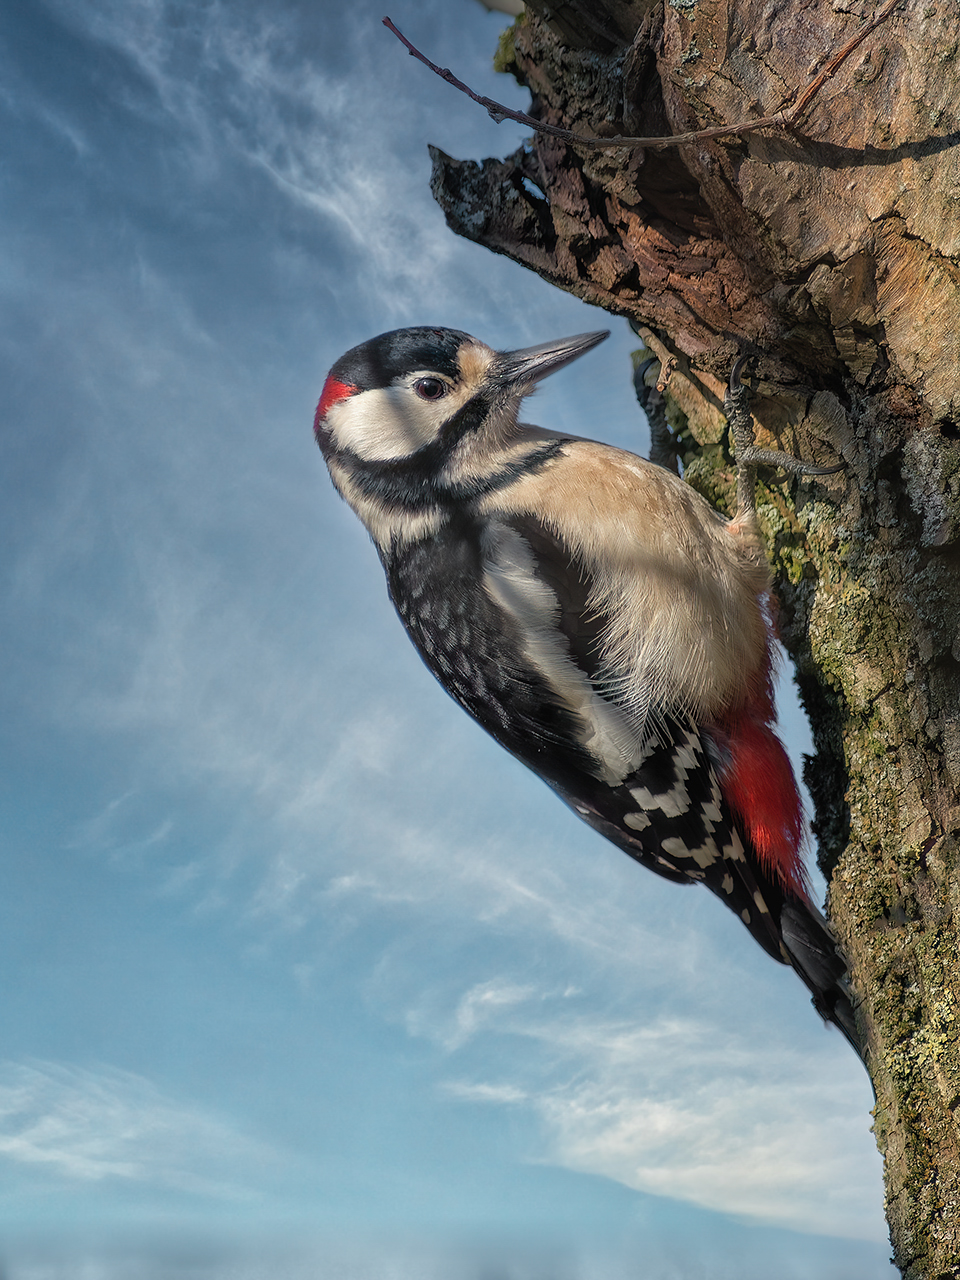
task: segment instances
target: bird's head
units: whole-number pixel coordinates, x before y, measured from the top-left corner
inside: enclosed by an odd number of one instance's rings
[[[347,455],[367,464],[390,464],[417,459],[431,469],[442,467],[455,450],[471,436],[497,442],[516,425],[519,403],[541,379],[577,358],[608,336],[606,331],[588,333],[516,351],[498,352],[464,332],[443,328],[415,327],[387,332],[350,350],[334,364],[325,383],[315,418],[315,436],[326,458]]]

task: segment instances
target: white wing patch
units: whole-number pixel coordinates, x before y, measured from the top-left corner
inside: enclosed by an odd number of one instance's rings
[[[642,760],[640,738],[627,713],[601,697],[570,656],[558,627],[559,604],[555,595],[536,574],[536,561],[530,546],[518,532],[498,523],[492,524],[485,540],[483,586],[492,601],[518,620],[524,639],[525,656],[583,725],[582,745],[598,760],[598,778],[613,786],[638,767]]]
[[[648,812],[637,812],[635,813],[627,813],[624,817],[624,825],[636,831],[643,831],[651,827],[652,821]]]

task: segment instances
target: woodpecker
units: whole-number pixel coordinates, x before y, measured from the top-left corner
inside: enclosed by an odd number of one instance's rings
[[[798,971],[822,1016],[837,1025],[862,1058],[864,1053],[848,991],[845,965],[810,896],[801,857],[802,811],[793,772],[773,725],[771,581],[751,508],[728,521],[671,471],[627,452],[592,440],[519,423],[520,404],[542,379],[592,349],[609,334],[592,332],[516,351],[497,351],[463,331],[418,327],[387,332],[349,351],[334,364],[325,382],[315,417],[315,434],[335,487],[367,528],[380,556],[392,601],[422,660],[451,696],[506,749],[541,777],[580,818],[645,867],[675,883],[703,883],[734,911],[768,954]]]

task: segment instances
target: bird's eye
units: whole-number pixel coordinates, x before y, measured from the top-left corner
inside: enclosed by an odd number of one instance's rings
[[[446,384],[439,379],[430,377],[426,377],[418,380],[415,385],[415,392],[422,398],[426,400],[435,400],[440,398],[446,393]]]

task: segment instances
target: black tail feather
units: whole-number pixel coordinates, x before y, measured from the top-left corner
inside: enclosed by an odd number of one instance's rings
[[[783,905],[780,921],[783,943],[795,969],[812,993],[814,1006],[825,1020],[837,1026],[866,1066],[867,1062],[867,1046],[859,1029],[851,996],[847,968],[826,922],[810,903],[788,900]]]

